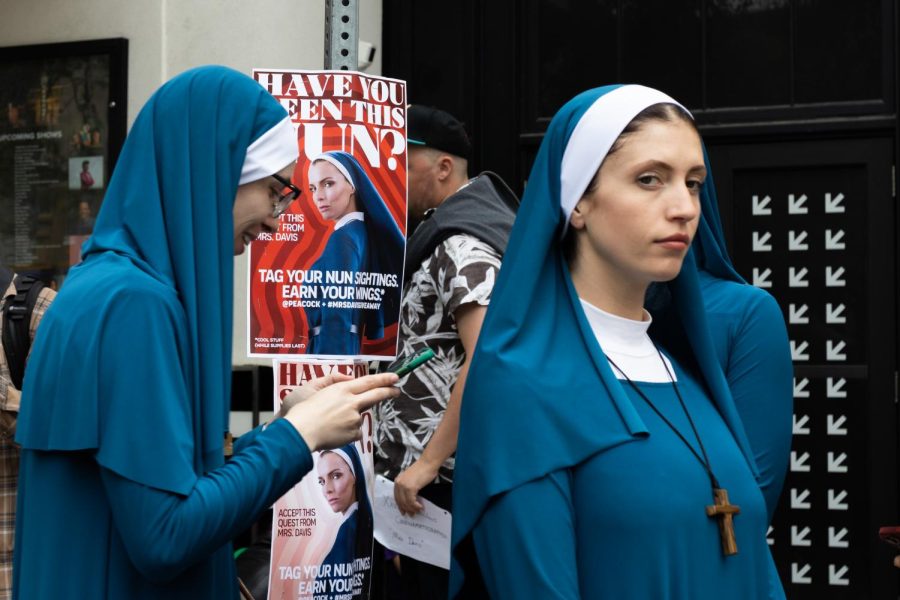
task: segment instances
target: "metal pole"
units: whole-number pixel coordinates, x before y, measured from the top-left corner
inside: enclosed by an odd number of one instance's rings
[[[326,0],[325,22],[325,58],[324,65],[326,69],[347,70],[358,70],[358,64],[359,19],[358,0]]]

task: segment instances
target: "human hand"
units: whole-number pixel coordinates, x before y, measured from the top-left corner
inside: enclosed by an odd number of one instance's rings
[[[337,448],[360,438],[361,413],[383,400],[399,395],[399,389],[392,386],[399,380],[395,373],[383,373],[331,384],[316,392],[306,400],[295,404],[284,416],[295,428],[304,440],[311,451]]]
[[[900,568],[900,555],[899,555],[895,557],[894,562],[894,566],[898,568]]]
[[[420,458],[397,476],[394,482],[394,498],[402,515],[413,516],[425,508],[418,499],[418,494],[421,489],[435,480],[438,469],[425,462]]]
[[[302,386],[296,388],[291,392],[282,400],[281,407],[278,413],[278,417],[284,417],[290,410],[293,406],[310,398],[317,392],[335,383],[352,380],[352,376],[340,373],[334,373],[326,376],[313,379]]]

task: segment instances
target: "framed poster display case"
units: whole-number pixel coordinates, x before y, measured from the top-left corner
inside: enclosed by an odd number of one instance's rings
[[[126,134],[127,39],[105,39],[101,40],[0,48],[0,217],[0,262],[21,273],[35,274],[53,288],[61,285],[69,268],[80,260],[81,245],[90,234],[108,182]]]

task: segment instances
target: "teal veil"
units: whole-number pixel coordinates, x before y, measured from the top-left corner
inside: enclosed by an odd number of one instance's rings
[[[203,67],[184,72],[161,87],[144,106],[129,133],[111,179],[91,237],[83,247],[83,262],[73,269],[44,320],[33,350],[23,392],[25,396],[16,439],[26,448],[41,450],[94,450],[99,463],[137,482],[180,493],[189,493],[197,477],[222,464],[230,398],[233,288],[233,205],[248,146],[288,116],[274,98],[249,77],[223,67]],[[158,306],[148,319],[146,306]],[[152,294],[154,302],[139,302]]]
[[[471,533],[493,497],[553,471],[578,464],[595,453],[647,436],[647,429],[612,372],[583,313],[559,243],[567,220],[560,203],[564,197],[582,194],[597,167],[579,174],[579,181],[565,180],[563,165],[571,138],[583,119],[605,126],[603,113],[591,108],[606,95],[628,86],[601,87],[580,94],[564,105],[552,120],[536,157],[475,351],[464,394],[454,482],[451,576],[451,597],[469,592],[469,582],[477,589],[478,569]],[[664,285],[671,309],[653,319],[665,348],[698,372],[755,475],[757,470],[712,343],[705,318],[694,254],[689,253],[678,277]],[[613,137],[617,134],[645,106],[637,106]],[[592,154],[603,157],[609,149],[599,148]]]
[[[704,157],[707,167],[707,177],[701,193],[701,218],[695,238],[692,243],[692,250],[695,255],[698,268],[709,273],[717,278],[742,283],[747,283],[736,271],[727,252],[727,248],[720,218],[716,190],[709,165],[709,159],[704,145]]]

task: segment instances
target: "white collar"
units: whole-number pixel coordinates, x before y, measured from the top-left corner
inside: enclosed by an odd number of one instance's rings
[[[358,510],[359,502],[357,501],[350,505],[346,511],[342,516],[341,525],[344,522]]]
[[[356,211],[358,212],[352,212],[347,214],[342,217],[335,223],[334,230],[336,230],[342,227],[348,223],[352,221],[364,221],[365,216],[363,212]]]
[[[580,298],[585,315],[598,343],[605,355],[619,367],[609,363],[614,375],[619,379],[626,379],[625,375],[633,381],[656,382],[668,382],[672,379],[678,381],[673,367],[667,356],[663,356],[664,365],[660,360],[660,354],[648,334],[648,330],[652,322],[652,316],[644,309],[645,319],[640,321],[624,318],[605,311]],[[624,370],[624,375],[619,369]]]
[[[605,311],[591,304],[584,299],[580,299],[589,323],[597,339],[604,351],[633,356],[645,356],[649,354],[656,355],[655,348],[647,333],[652,321],[652,317],[647,311],[642,309],[645,319],[640,321],[624,318]]]

